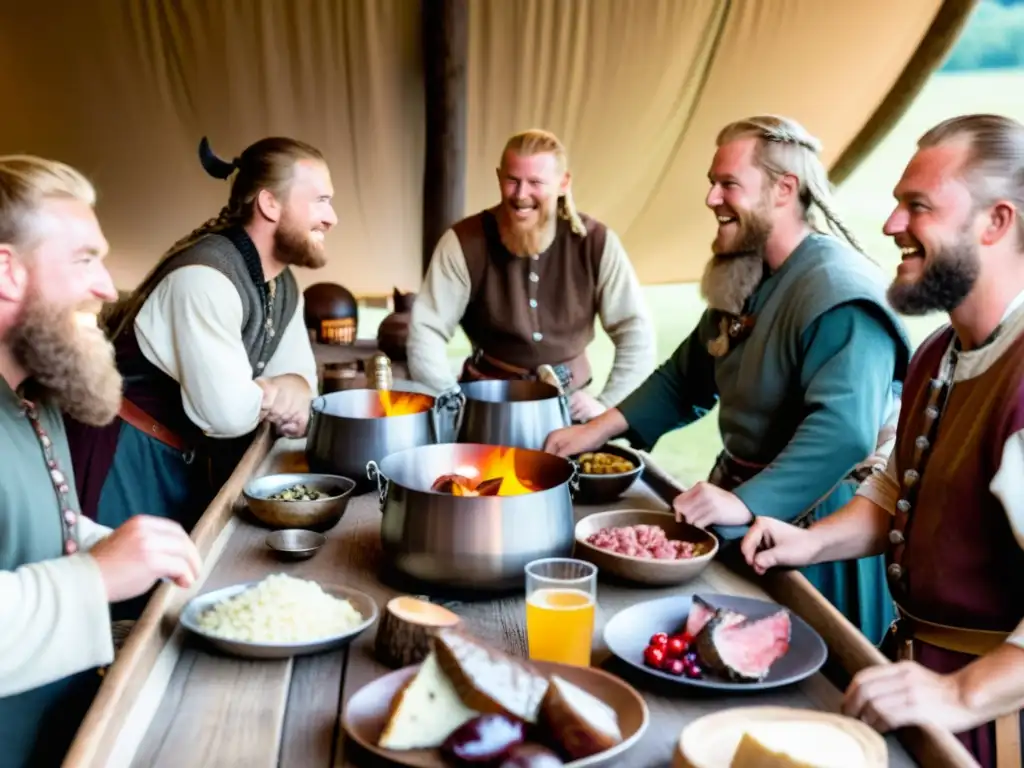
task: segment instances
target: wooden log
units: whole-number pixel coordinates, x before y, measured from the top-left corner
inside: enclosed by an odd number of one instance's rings
[[[892,663],[800,573],[794,570],[774,570],[761,577],[734,556],[730,558],[727,553],[722,562],[751,581],[758,584],[777,602],[794,610],[824,639],[832,656],[838,659],[845,672],[851,677],[865,667]],[[929,726],[900,728],[898,738],[921,765],[949,768],[976,768],[978,763],[954,735],[947,730]],[[642,453],[646,465],[642,478],[670,507],[674,498],[687,489],[654,463],[649,454]]]
[[[450,610],[425,600],[409,596],[399,596],[388,601],[379,621],[375,642],[375,654],[380,662],[392,668],[400,668],[422,662],[431,650],[431,639],[434,631],[440,628],[453,627],[460,623],[460,618]]]
[[[467,90],[468,32],[468,0],[421,0],[421,22],[425,101],[425,156],[423,186],[422,257],[424,274],[427,269],[434,249],[443,232],[465,215],[465,202]]]

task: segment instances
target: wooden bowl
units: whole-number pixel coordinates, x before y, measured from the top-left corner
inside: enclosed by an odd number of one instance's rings
[[[755,706],[729,708],[694,720],[682,730],[673,759],[673,768],[713,768],[730,765],[744,733],[764,739],[766,748],[785,752],[791,759],[807,761],[823,754],[842,755],[850,760],[845,764],[876,768],[888,766],[887,746],[883,737],[861,721],[833,713],[785,707]]]
[[[586,758],[565,763],[567,768],[588,768],[628,766],[631,762],[623,757],[641,738],[649,723],[648,707],[640,694],[630,684],[598,668],[572,666],[549,662],[530,661],[531,665],[547,676],[554,674],[581,688],[603,701],[616,712],[623,741],[611,749]],[[446,768],[447,764],[436,749],[399,751],[380,748],[377,743],[387,721],[392,700],[405,684],[419,670],[419,664],[402,668],[369,682],[351,696],[344,708],[342,722],[345,733],[365,750],[389,763],[416,768]],[[367,761],[367,766],[380,764]]]
[[[605,504],[616,500],[634,484],[644,471],[645,464],[639,453],[627,447],[611,444],[606,444],[588,453],[606,453],[621,457],[632,463],[633,469],[626,472],[609,474],[584,474],[581,466],[578,478],[578,489],[574,495],[574,502],[581,504]],[[581,454],[571,458],[578,462]]]
[[[608,573],[636,583],[655,586],[679,585],[696,578],[712,561],[720,548],[717,536],[684,522],[676,522],[674,513],[654,510],[626,509],[592,514],[579,521],[575,528],[575,556],[597,565],[600,572]],[[658,525],[664,529],[669,539],[693,542],[700,547],[702,553],[689,559],[663,560],[622,555],[587,543],[588,537],[604,528],[627,527],[641,525]]]

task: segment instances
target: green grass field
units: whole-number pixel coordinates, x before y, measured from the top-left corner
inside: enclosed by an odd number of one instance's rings
[[[918,137],[931,126],[948,117],[969,112],[997,112],[1024,121],[1024,70],[988,74],[936,74],[888,137],[875,150],[837,192],[840,211],[873,259],[891,272],[898,262],[898,252],[880,230],[892,207],[892,191],[912,153]],[[653,452],[654,458],[675,477],[688,484],[705,477],[720,446],[716,409],[701,421],[663,437]],[[646,287],[645,296],[655,319],[659,359],[666,359],[693,327],[705,307],[694,284]],[[595,387],[601,387],[611,367],[614,350],[609,340],[600,330],[589,351],[595,374]],[[943,320],[943,315],[907,319],[907,327],[915,346]],[[385,311],[360,308],[359,337],[373,337]],[[449,347],[453,360],[461,360],[469,351],[468,342],[460,332]]]

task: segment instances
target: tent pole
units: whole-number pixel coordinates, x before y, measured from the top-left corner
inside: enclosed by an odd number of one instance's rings
[[[465,215],[466,120],[468,37],[468,0],[421,0],[422,30],[422,47],[425,99],[425,160],[423,186],[422,259],[424,275],[428,267],[432,253],[443,232]]]

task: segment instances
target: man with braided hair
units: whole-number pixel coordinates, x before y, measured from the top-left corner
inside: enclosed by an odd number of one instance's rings
[[[884,276],[861,252],[854,238],[836,216],[818,141],[792,119],[761,115],[732,123],[719,132],[706,203],[717,218],[718,228],[701,287],[709,306],[693,331],[663,365],[619,405],[588,424],[555,431],[544,448],[563,456],[589,450],[617,436],[626,436],[634,445],[650,449],[663,434],[702,418],[717,402],[723,448],[707,482],[699,482],[673,500],[677,516],[699,527],[712,527],[725,540],[738,540],[757,516],[805,523],[825,517],[852,497],[860,477],[873,463],[885,461],[910,350],[902,325],[886,304]],[[805,573],[815,586],[873,641],[880,642],[894,614],[880,556],[862,561],[806,568]],[[815,229],[814,208],[823,214],[837,237]]]
[[[112,528],[139,512],[171,518],[190,530],[262,420],[270,421],[285,436],[305,434],[311,400],[317,389],[316,365],[303,320],[302,296],[290,267],[318,268],[325,263],[324,234],[338,221],[331,205],[333,190],[327,166],[319,150],[293,139],[273,137],[255,142],[231,163],[215,157],[204,137],[199,152],[204,169],[217,179],[233,177],[229,201],[218,216],[175,244],[134,292],[109,317],[106,324],[126,387],[118,419],[108,428],[96,428],[67,420],[83,513]]]
[[[501,203],[460,221],[443,234],[435,250],[421,290],[413,306],[407,350],[411,377],[439,392],[458,385],[448,365],[445,348],[460,323],[473,346],[473,355],[465,363],[460,380],[537,378],[539,366],[550,365],[570,396],[570,410],[575,421],[596,416],[635,388],[655,366],[655,337],[636,276],[617,234],[598,221],[577,212],[572,197],[566,152],[558,138],[545,130],[527,130],[508,139],[497,171]],[[585,349],[594,337],[595,314],[617,348],[613,368],[602,392],[595,397],[586,391],[592,376]]]

